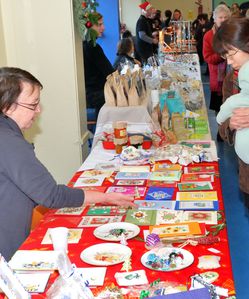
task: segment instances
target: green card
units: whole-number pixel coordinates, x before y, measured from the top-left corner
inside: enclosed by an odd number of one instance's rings
[[[156,215],[157,211],[155,210],[145,210],[132,209],[128,210],[125,220],[125,222],[127,222],[135,224],[139,226],[152,225],[154,225],[156,221]]]

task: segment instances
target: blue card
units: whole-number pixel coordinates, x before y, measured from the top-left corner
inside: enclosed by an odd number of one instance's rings
[[[145,199],[148,200],[171,200],[174,192],[174,188],[170,188],[154,187],[150,187],[146,195]]]
[[[130,180],[134,180],[136,179],[140,180],[144,179],[144,180],[149,178],[150,174],[149,172],[118,172],[115,177],[116,180],[125,179]]]
[[[175,209],[178,210],[215,210],[215,211],[219,210],[219,206],[218,201],[176,201]]]
[[[169,299],[200,299],[198,298],[207,299],[211,299],[211,295],[208,289],[206,288],[199,288],[201,289],[196,289],[189,291],[185,292],[181,292],[174,294],[161,295],[159,296],[151,297],[151,299],[164,299],[162,298]]]
[[[136,209],[151,210],[155,210],[168,209],[173,210],[175,209],[175,205],[176,201],[168,200],[169,201],[164,201],[144,200],[135,200],[134,203],[139,207]]]

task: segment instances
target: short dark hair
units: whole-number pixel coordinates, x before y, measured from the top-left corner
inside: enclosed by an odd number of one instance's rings
[[[165,12],[164,13],[166,18],[171,18],[172,14],[172,11],[170,10],[165,10]]]
[[[206,21],[208,21],[208,14],[204,13],[202,13],[198,15],[197,18],[198,20],[202,20],[202,19]]]
[[[131,31],[127,30],[123,32],[122,37],[123,38],[132,38],[132,34]]]
[[[22,69],[13,67],[2,67],[4,68],[0,68],[0,114],[3,114],[3,111],[8,110],[11,106],[11,105],[15,103],[18,97],[22,91],[22,83],[25,82],[29,83],[33,86],[38,86],[42,89],[43,87],[39,80],[34,77],[31,73]]]
[[[131,51],[133,44],[133,42],[131,38],[125,38],[121,39],[118,43],[118,49],[117,54],[119,55],[123,55],[127,54]]]
[[[214,51],[221,55],[225,54],[234,47],[249,54],[249,19],[245,18],[236,18],[234,17],[222,23],[214,36],[213,45]]]

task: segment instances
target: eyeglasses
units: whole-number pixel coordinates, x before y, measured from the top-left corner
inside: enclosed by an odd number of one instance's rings
[[[232,57],[237,54],[240,50],[238,48],[235,52],[234,50],[234,53],[230,54],[226,53],[220,56],[224,59],[227,59]]]
[[[27,109],[34,111],[36,110],[40,103],[40,99],[37,103],[33,104],[23,103],[19,103],[17,102],[16,104]]]

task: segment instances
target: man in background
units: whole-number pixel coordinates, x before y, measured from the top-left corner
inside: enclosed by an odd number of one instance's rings
[[[151,3],[147,2],[147,1],[143,3],[138,6],[142,9],[141,14],[137,22],[136,27],[137,50],[141,58],[143,63],[146,63],[148,58],[152,56],[153,56],[153,44],[158,44],[158,39],[157,37],[153,37],[150,19],[152,14],[153,14],[153,8],[151,4]]]

